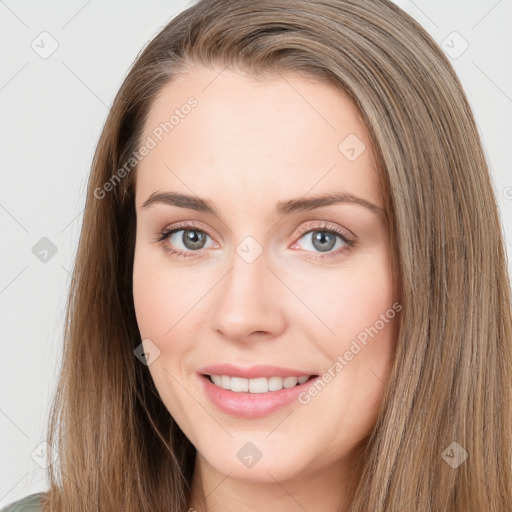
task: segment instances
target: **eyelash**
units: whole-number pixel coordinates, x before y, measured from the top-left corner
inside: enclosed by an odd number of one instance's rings
[[[343,231],[338,228],[325,224],[322,226],[309,226],[302,228],[299,232],[299,240],[306,234],[316,231],[334,234],[340,237],[346,246],[334,252],[329,252],[325,253],[321,256],[312,256],[310,251],[306,251],[306,257],[316,260],[321,260],[327,258],[338,256],[349,251],[354,246],[355,241],[351,238]],[[195,253],[200,251],[184,251],[172,249],[171,245],[164,243],[168,237],[176,232],[184,230],[197,231],[205,234],[213,238],[207,231],[193,224],[186,223],[169,227],[157,233],[158,236],[154,242],[160,243],[168,253],[177,258],[184,258],[195,257]]]

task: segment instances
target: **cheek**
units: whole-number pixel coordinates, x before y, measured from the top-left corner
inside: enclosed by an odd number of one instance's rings
[[[163,249],[159,251],[151,250],[136,246],[133,270],[133,292],[134,304],[138,326],[142,337],[153,339],[158,343],[162,342],[179,319],[186,313],[185,306],[191,302],[190,291],[190,286],[185,286],[190,276],[185,272],[175,269],[171,271],[165,264],[165,253]]]
[[[142,338],[159,338],[164,330],[164,318],[163,311],[168,310],[172,310],[172,304],[167,304],[170,296],[166,295],[161,281],[150,265],[136,258],[134,263],[133,282],[133,292],[134,304],[137,321]]]
[[[346,265],[340,265],[339,271],[329,273],[328,279],[323,275],[318,274],[318,279],[312,278],[310,274],[302,283],[299,289],[299,294],[307,299],[307,303],[323,325],[324,339],[329,340],[325,347],[341,349],[355,337],[377,323],[378,330],[389,331],[387,327],[383,328],[380,319],[391,308],[396,300],[390,262],[385,251],[381,250],[373,253],[363,258],[355,259]],[[394,311],[390,312],[394,316]],[[319,328],[315,321],[315,326]]]
[[[326,366],[324,376],[329,382],[314,407],[320,407],[321,402],[338,403],[339,397],[343,397],[343,404],[333,408],[332,415],[336,417],[339,424],[343,424],[353,432],[368,432],[374,423],[386,380],[392,367],[400,307],[395,292],[391,264],[386,252],[382,249],[342,267],[320,286],[308,287],[304,281],[303,294],[309,289],[308,304],[324,325],[315,320],[303,325],[308,331],[308,338],[317,340],[316,346],[325,356]]]
[[[196,334],[207,317],[208,302],[205,298],[205,294],[215,283],[208,281],[208,276],[202,275],[183,267],[170,265],[163,248],[160,255],[157,251],[145,251],[143,247],[138,253],[136,248],[133,271],[133,295],[136,318],[142,340],[149,339],[160,349],[160,364],[165,363],[166,367],[175,367],[187,358],[187,353],[192,352],[200,341]]]
[[[179,282],[173,282],[170,287],[170,281],[162,270],[162,263],[155,255],[155,251],[151,251],[142,246],[136,244],[133,272],[133,295],[136,318],[142,340],[149,339],[163,352],[165,348],[165,340],[170,338],[170,331],[176,322],[175,318],[176,310],[179,306],[180,300],[178,291],[180,286]]]

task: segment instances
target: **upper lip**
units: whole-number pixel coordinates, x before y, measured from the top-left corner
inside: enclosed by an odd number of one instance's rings
[[[306,371],[297,369],[281,367],[270,365],[257,365],[249,367],[243,367],[225,363],[226,364],[209,365],[198,370],[198,373],[208,375],[224,375],[249,379],[263,377],[282,377],[282,378],[294,376],[296,377],[316,375],[316,373],[312,371]]]

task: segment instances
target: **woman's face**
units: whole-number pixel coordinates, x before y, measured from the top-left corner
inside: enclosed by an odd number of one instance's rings
[[[393,360],[399,306],[395,293],[390,246],[383,208],[384,202],[367,133],[355,107],[334,86],[290,74],[262,80],[226,70],[195,68],[162,91],[149,114],[142,139],[146,149],[137,170],[136,191],[137,234],[133,273],[133,291],[137,319],[152,378],[164,404],[209,467],[233,478],[260,481],[282,480],[347,464],[357,445],[372,431]]]

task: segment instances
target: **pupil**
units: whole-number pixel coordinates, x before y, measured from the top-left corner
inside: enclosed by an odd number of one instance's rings
[[[190,249],[201,249],[204,244],[206,233],[201,233],[197,231],[191,230],[184,230],[183,238],[183,242],[186,247]]]
[[[326,232],[322,231],[314,231],[313,234],[313,245],[319,250],[323,252],[331,250],[335,244],[335,237],[333,233]],[[326,240],[327,244],[325,246]]]

